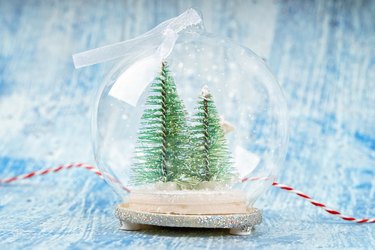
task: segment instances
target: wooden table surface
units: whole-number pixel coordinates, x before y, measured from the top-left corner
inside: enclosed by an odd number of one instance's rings
[[[0,179],[45,167],[72,162],[94,162],[91,149],[90,128],[90,115],[92,101],[104,75],[114,63],[106,63],[79,70],[73,68],[71,55],[76,52],[128,39],[143,33],[164,20],[175,16],[192,6],[202,11],[207,30],[233,39],[250,48],[265,59],[283,88],[288,102],[290,119],[290,143],[287,158],[279,177],[280,182],[292,185],[334,208],[340,208],[345,214],[362,217],[375,215],[375,1],[114,1],[12,1],[0,0]],[[14,184],[0,187],[0,249],[116,249],[120,248],[139,249],[257,249],[362,248],[375,248],[375,225],[355,225],[343,222],[322,212],[296,197],[272,188],[255,204],[264,210],[264,221],[250,237],[231,236],[220,230],[156,229],[144,232],[120,232],[113,210],[119,199],[108,186],[90,173],[77,169]]]

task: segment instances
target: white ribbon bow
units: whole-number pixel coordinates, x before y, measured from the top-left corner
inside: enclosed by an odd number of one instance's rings
[[[177,17],[168,20],[162,23],[153,29],[140,36],[133,39],[94,49],[79,53],[73,55],[73,61],[76,68],[88,66],[123,57],[139,57],[139,52],[145,52],[139,49],[143,48],[153,51],[151,55],[141,58],[125,70],[117,79],[109,92],[110,95],[131,105],[135,106],[144,90],[153,80],[161,70],[162,61],[166,59],[171,53],[178,38],[178,33],[190,26],[202,24],[202,18],[195,9],[189,9]]]

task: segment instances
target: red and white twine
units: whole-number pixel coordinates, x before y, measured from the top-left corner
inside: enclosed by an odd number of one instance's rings
[[[339,211],[329,208],[324,204],[317,201],[313,199],[309,196],[300,191],[293,188],[284,184],[280,184],[274,181],[272,185],[281,189],[295,194],[311,203],[313,205],[324,210],[325,211],[330,214],[338,217],[346,221],[349,221],[357,223],[375,223],[375,218],[363,218],[359,219],[341,214]]]
[[[4,179],[0,179],[0,184],[7,184],[18,181],[33,178],[31,177],[42,176],[51,173],[56,173],[62,170],[66,170],[74,168],[80,168],[85,169],[90,171],[98,176],[103,179],[104,174],[113,183],[120,186],[124,190],[130,193],[130,189],[122,185],[120,181],[115,178],[107,173],[103,173],[93,166],[81,163],[74,163],[72,164],[61,165],[57,167],[44,169],[27,173],[27,174],[20,175],[9,178]],[[348,216],[342,215],[339,211],[329,208],[324,204],[317,201],[313,199],[309,196],[302,192],[284,184],[273,182],[272,186],[276,187],[282,190],[285,190],[298,196],[304,199],[313,205],[324,210],[326,212],[342,219],[348,221],[361,224],[366,223],[375,223],[375,218],[362,218],[360,219]],[[242,179],[242,182],[250,181],[265,180],[265,178],[259,177],[253,178],[246,178]]]
[[[55,173],[65,169],[78,168],[83,168],[93,172],[101,178],[103,178],[102,173],[96,168],[92,166],[81,163],[75,163],[77,164],[73,164],[61,165],[57,167],[44,169],[27,173],[27,174],[20,175],[13,177],[4,179],[0,179],[0,183],[11,183],[20,180],[32,178],[32,177],[45,175],[51,173]]]

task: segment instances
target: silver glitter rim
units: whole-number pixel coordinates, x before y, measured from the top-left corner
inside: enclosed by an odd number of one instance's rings
[[[130,209],[124,204],[119,204],[116,209],[115,214],[121,223],[126,223],[146,225],[151,225],[171,227],[182,227],[205,228],[251,228],[262,222],[262,215],[260,210],[255,208],[249,208],[248,213],[242,214],[213,215],[191,215],[169,214],[165,214],[151,213],[142,211],[138,211]]]

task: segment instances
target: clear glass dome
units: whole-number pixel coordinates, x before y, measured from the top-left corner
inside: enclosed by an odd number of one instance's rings
[[[226,189],[242,192],[249,207],[269,187],[276,177],[278,169],[283,163],[287,147],[287,109],[285,100],[279,85],[263,60],[250,50],[230,40],[206,33],[201,24],[181,30],[167,57],[163,61],[168,67],[168,73],[174,80],[178,96],[182,103],[189,130],[184,132],[189,138],[184,143],[193,152],[197,146],[192,138],[197,131],[192,129],[197,121],[194,116],[199,110],[200,97],[209,90],[210,96],[220,119],[220,126],[225,135],[225,140],[228,150],[231,178],[213,184],[175,185],[163,186],[167,191],[172,189],[174,193],[186,190]],[[137,182],[134,178],[134,169],[140,157],[136,152],[143,145],[140,138],[146,122],[144,116],[146,110],[150,109],[150,96],[157,95],[154,84],[163,70],[161,62],[154,80],[147,84],[133,103],[116,98],[111,93],[116,82],[132,81],[134,77],[129,77],[129,69],[155,52],[155,45],[132,52],[132,56],[124,58],[107,76],[98,95],[92,123],[95,159],[106,179],[119,195],[126,198],[131,190],[138,190],[160,184],[163,180],[152,183]],[[191,169],[184,165],[185,176],[196,170],[191,162]],[[135,76],[143,77],[142,67]],[[180,166],[171,166],[177,170]],[[170,179],[164,182],[174,182]],[[147,67],[147,62],[142,66]]]

